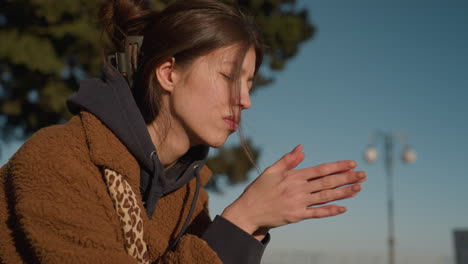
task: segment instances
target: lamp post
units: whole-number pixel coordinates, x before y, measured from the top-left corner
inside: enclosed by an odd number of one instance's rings
[[[387,177],[387,182],[386,186],[387,188],[388,232],[388,264],[395,264],[395,234],[394,213],[393,190],[393,176],[395,160],[394,159],[394,146],[396,139],[400,139],[405,146],[404,150],[401,156],[402,160],[406,163],[413,163],[416,159],[416,153],[407,143],[405,135],[400,133],[387,133],[379,131],[372,134],[371,142],[365,151],[364,156],[365,160],[370,163],[375,162],[378,157],[378,153],[376,147],[375,147],[378,140],[383,140],[384,146],[384,160]]]

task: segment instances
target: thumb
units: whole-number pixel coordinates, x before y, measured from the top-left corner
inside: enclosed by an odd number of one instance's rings
[[[300,164],[304,159],[305,155],[302,151],[303,147],[300,143],[290,152],[286,154],[280,159],[265,170],[265,173],[279,173],[288,171],[294,168]]]

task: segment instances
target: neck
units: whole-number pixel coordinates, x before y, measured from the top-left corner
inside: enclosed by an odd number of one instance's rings
[[[182,156],[188,151],[190,147],[190,143],[189,139],[187,135],[181,127],[171,127],[167,129],[163,126],[161,120],[164,118],[158,118],[162,115],[159,115],[157,119],[150,124],[146,125],[153,143],[155,146],[157,151],[158,157],[165,170],[169,168],[176,163],[178,159]]]

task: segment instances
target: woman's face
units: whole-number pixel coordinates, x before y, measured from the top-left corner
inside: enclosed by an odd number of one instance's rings
[[[187,70],[182,82],[176,86],[170,99],[171,111],[175,122],[178,122],[188,135],[191,145],[205,144],[214,147],[219,147],[226,141],[227,137],[237,129],[237,125],[240,121],[241,111],[250,108],[251,104],[249,93],[252,86],[252,81],[255,69],[255,61],[256,59],[254,47],[249,49],[242,64],[242,70],[240,78],[240,92],[236,95],[232,96],[232,77],[235,67],[234,63],[237,58],[238,54],[236,46],[228,46],[216,50],[204,56],[197,58]]]

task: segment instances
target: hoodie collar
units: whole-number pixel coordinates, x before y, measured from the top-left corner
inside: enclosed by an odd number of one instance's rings
[[[79,91],[68,98],[67,105],[71,113],[76,114],[82,109],[92,113],[100,120],[122,141],[144,169],[150,171],[153,166],[151,158],[151,154],[155,149],[148,132],[143,118],[139,111],[127,82],[119,72],[111,66],[108,65],[104,67],[103,76],[103,80],[95,78],[81,81]]]

